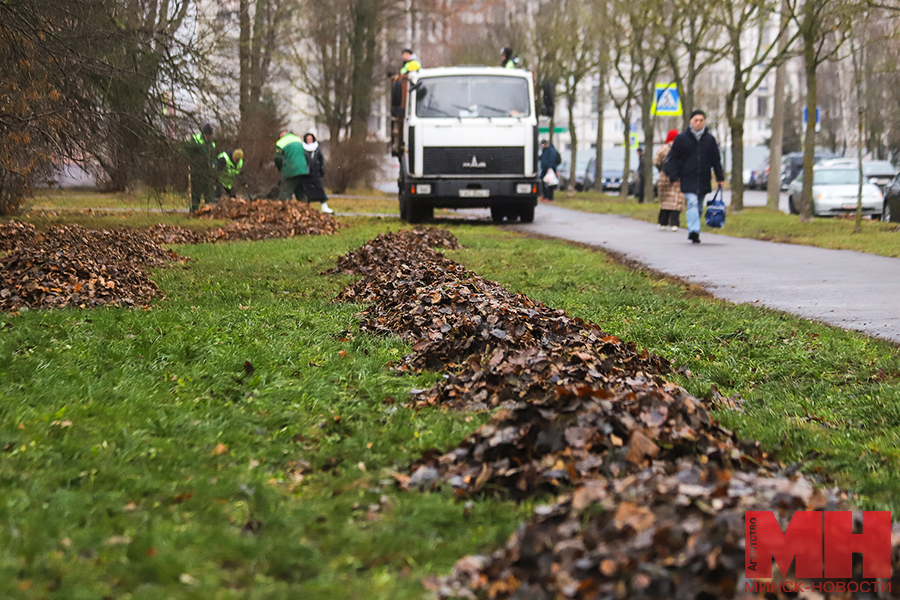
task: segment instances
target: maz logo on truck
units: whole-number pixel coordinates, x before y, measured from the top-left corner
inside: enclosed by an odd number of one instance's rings
[[[476,156],[473,155],[471,161],[462,163],[462,167],[467,168],[486,168],[487,166],[486,162],[478,162]]]

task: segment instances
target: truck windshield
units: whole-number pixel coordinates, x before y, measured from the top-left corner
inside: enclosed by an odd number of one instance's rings
[[[530,106],[527,80],[520,77],[498,76],[447,76],[423,79],[417,90],[416,115],[421,118],[478,118],[501,117],[525,117],[530,115]]]

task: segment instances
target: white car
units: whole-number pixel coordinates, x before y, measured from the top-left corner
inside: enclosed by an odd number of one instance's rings
[[[813,168],[813,211],[816,216],[832,216],[856,212],[859,185],[859,169],[840,166],[818,166]],[[863,183],[862,214],[880,217],[883,207],[883,195],[879,187],[871,183]],[[803,181],[802,171],[790,184],[788,188],[789,209],[792,214],[798,214]]]

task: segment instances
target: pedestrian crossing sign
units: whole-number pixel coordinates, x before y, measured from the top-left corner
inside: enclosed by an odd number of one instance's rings
[[[651,114],[659,116],[679,116],[683,114],[683,111],[677,84],[673,83],[669,84],[656,84],[654,100],[651,110]]]

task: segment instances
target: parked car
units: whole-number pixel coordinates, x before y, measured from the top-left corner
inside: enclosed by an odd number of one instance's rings
[[[888,161],[881,161],[863,160],[863,172],[868,182],[879,186],[883,193],[886,186],[891,183],[894,178],[898,173],[897,169],[893,164]],[[837,167],[858,169],[859,164],[857,159],[840,158],[838,159],[830,159],[822,161],[819,166]]]
[[[611,190],[621,190],[624,167],[624,161],[615,159],[605,159],[599,181],[600,185],[598,188],[598,181],[596,173],[596,158],[592,158],[589,163],[586,171],[584,185],[586,190],[597,189],[600,191]],[[634,176],[633,172],[630,172],[628,180],[629,185]]]
[[[567,156],[563,156],[561,161],[556,170],[557,175],[559,179],[558,189],[564,189],[569,175],[570,168],[570,164],[568,154]]]
[[[765,190],[767,183],[767,179],[769,167],[769,161],[767,157],[763,162],[758,165],[755,169],[751,170],[749,178],[746,184],[746,188],[753,190]]]
[[[803,152],[793,152],[785,155],[782,160],[782,189],[786,189],[790,184],[803,170]],[[840,158],[829,152],[816,152],[814,155],[814,164],[818,164],[827,159]]]
[[[813,168],[813,213],[817,216],[832,216],[856,212],[859,186],[859,174],[857,169],[840,166],[818,166]],[[870,183],[863,183],[862,214],[880,218],[884,209],[883,195],[878,186]],[[802,171],[791,183],[788,188],[788,201],[791,214],[798,214],[800,195],[802,191],[803,177]]]
[[[577,191],[585,191],[585,175],[588,168],[589,162],[595,158],[595,152],[589,151],[579,151],[577,155],[577,162],[574,174],[574,189]],[[559,189],[563,190],[566,188],[570,175],[570,162],[569,153],[566,151],[566,155],[563,159],[557,172],[560,180]]]
[[[884,188],[884,197],[882,213],[882,221],[896,222],[900,222],[900,173]]]
[[[864,161],[863,166],[864,174],[869,182],[879,186],[883,193],[886,188],[894,179],[898,173],[898,169],[891,163],[887,161]]]

